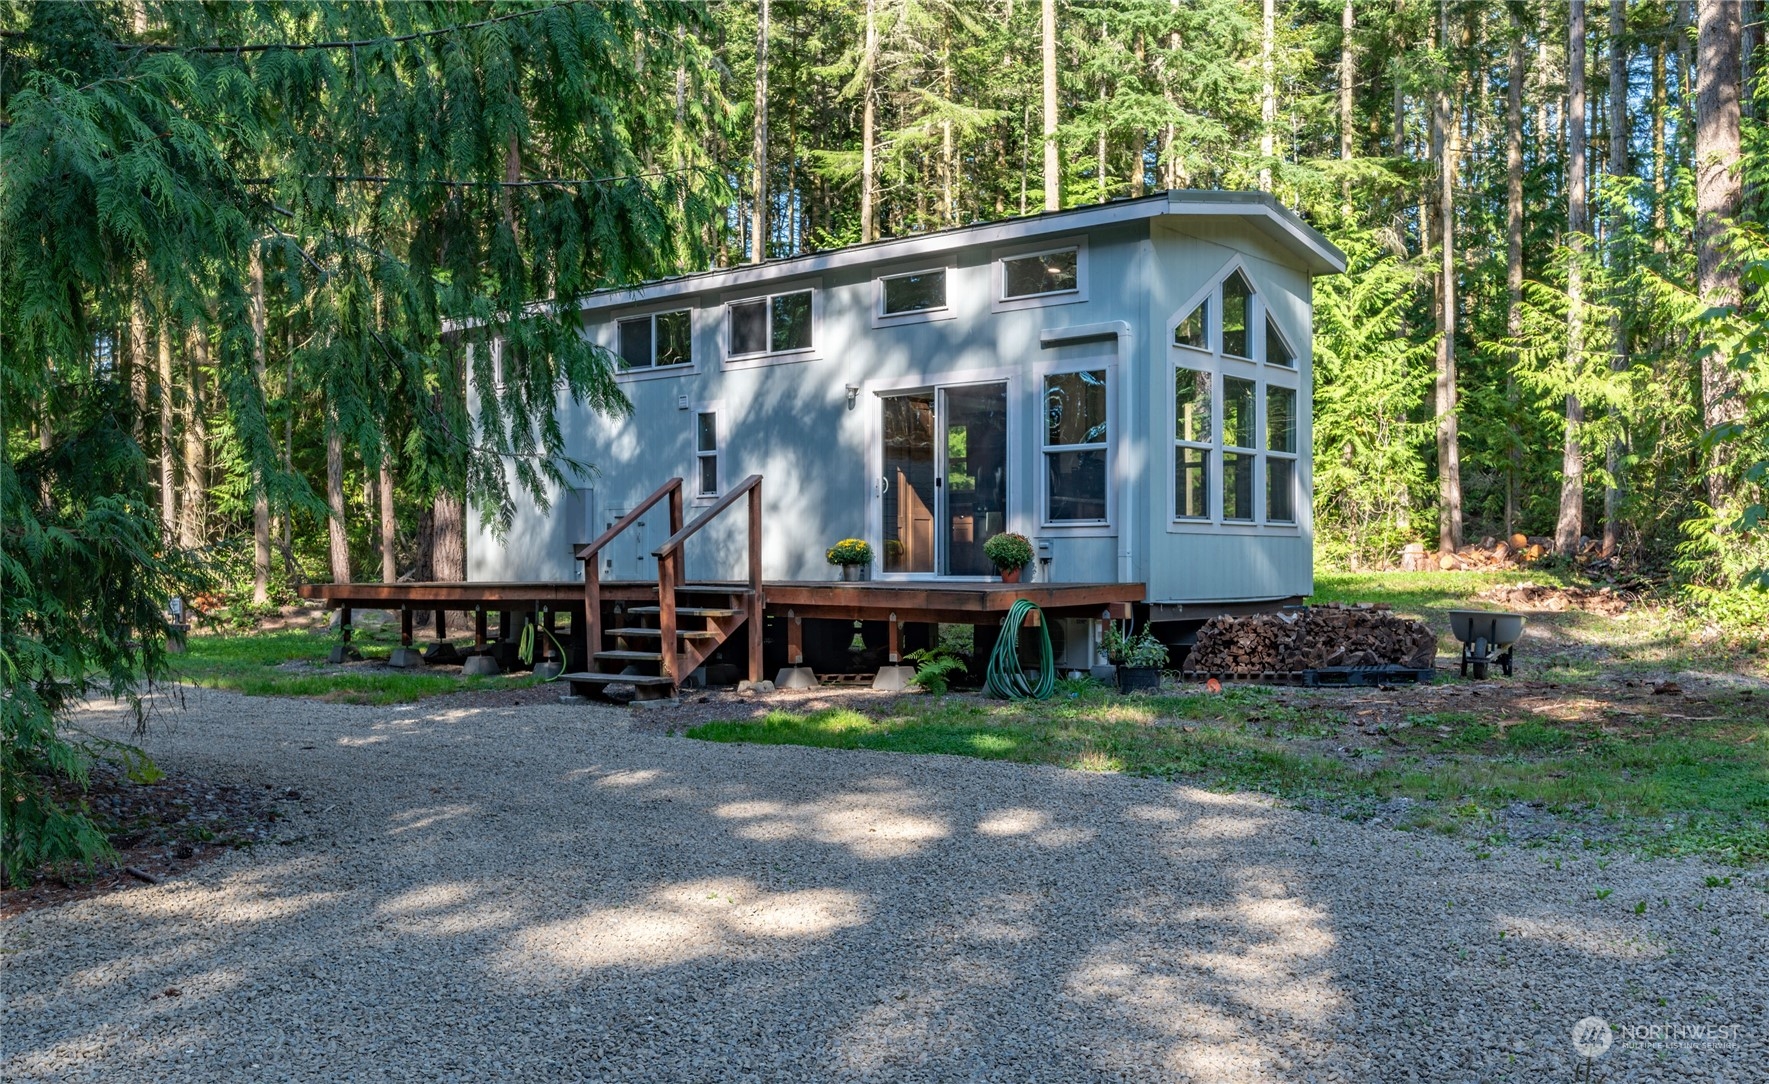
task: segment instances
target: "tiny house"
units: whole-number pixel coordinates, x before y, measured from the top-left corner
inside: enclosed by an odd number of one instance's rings
[[[1165,622],[1292,601],[1312,591],[1311,458],[1311,279],[1345,270],[1342,252],[1264,193],[1173,191],[1140,198],[934,232],[602,291],[579,301],[584,332],[619,360],[618,380],[633,409],[619,418],[567,406],[568,454],[597,468],[541,508],[519,497],[515,524],[500,540],[482,523],[469,528],[469,581],[571,580],[581,574],[576,552],[673,475],[684,479],[689,516],[750,474],[765,476],[762,572],[767,581],[834,580],[825,550],[849,536],[872,543],[874,581],[960,584],[994,578],[983,543],[1006,530],[1033,540],[1032,583],[1143,583],[1144,616]],[[660,514],[596,557],[607,580],[648,580],[668,525]],[[730,545],[699,545],[685,574],[705,580],[737,578],[745,559],[740,523],[713,525]]]

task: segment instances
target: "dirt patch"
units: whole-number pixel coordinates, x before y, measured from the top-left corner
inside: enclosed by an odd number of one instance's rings
[[[1496,585],[1485,588],[1476,595],[1477,599],[1501,604],[1518,610],[1544,612],[1562,612],[1575,609],[1615,617],[1625,612],[1629,604],[1639,600],[1639,595],[1607,586],[1596,588],[1564,587],[1529,583]]]
[[[268,841],[280,816],[273,803],[303,800],[299,791],[210,781],[174,772],[150,784],[132,783],[121,768],[107,763],[94,765],[86,801],[91,815],[118,853],[115,863],[95,869],[40,869],[26,888],[0,890],[0,918],[173,877],[233,849]],[[60,796],[64,804],[74,798],[70,792]]]

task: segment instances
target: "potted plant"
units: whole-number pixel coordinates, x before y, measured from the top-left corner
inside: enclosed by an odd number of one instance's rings
[[[1030,541],[1023,535],[1011,532],[1004,532],[991,537],[984,543],[984,554],[993,563],[1000,574],[1003,582],[1014,583],[1019,582],[1022,569],[1033,559],[1033,551]]]
[[[1119,690],[1124,693],[1142,690],[1157,691],[1160,686],[1162,669],[1168,661],[1168,650],[1154,635],[1151,628],[1146,624],[1139,633],[1129,634],[1114,623],[1108,626],[1102,639],[1102,649],[1109,663],[1115,666]]]
[[[870,580],[870,568],[873,558],[873,548],[864,540],[849,538],[838,542],[826,552],[826,560],[841,569],[841,580],[851,582]]]

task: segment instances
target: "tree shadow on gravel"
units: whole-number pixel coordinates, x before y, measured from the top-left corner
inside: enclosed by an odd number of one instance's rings
[[[1527,854],[1477,861],[1451,845],[1278,810],[1262,799],[1202,793],[1151,781],[936,757],[699,744],[481,711],[423,720],[386,715],[316,747],[298,780],[334,779],[348,816],[295,818],[305,842],[229,857],[195,877],[33,915],[8,929],[5,1073],[49,1080],[99,1067],[124,1077],[331,1079],[352,1068],[397,1078],[710,1080],[1201,1080],[1571,1079],[1570,1023],[1590,1013],[1625,1022],[1656,998],[1708,986],[1714,950],[1684,943],[1676,908],[1641,918],[1639,938],[1680,943],[1674,972],[1662,951],[1619,952],[1619,909],[1574,901],[1590,876],[1629,877],[1668,900],[1681,882],[1661,868],[1549,869]],[[1642,1055],[1605,1064],[1613,1081],[1664,1068]],[[1676,1062],[1678,1068],[1738,1069],[1723,1050]],[[1761,1009],[1720,1000],[1719,1008],[1762,1030]],[[227,761],[225,741],[201,754]]]

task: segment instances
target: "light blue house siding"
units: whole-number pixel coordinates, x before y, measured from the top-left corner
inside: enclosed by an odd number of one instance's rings
[[[570,456],[597,465],[597,474],[553,495],[550,513],[520,499],[513,527],[501,540],[477,523],[468,543],[470,580],[565,580],[582,574],[571,553],[672,475],[689,480],[688,516],[750,473],[763,475],[765,578],[829,580],[824,550],[841,537],[865,537],[876,549],[875,578],[964,579],[986,574],[979,546],[1000,529],[1021,532],[1040,545],[1031,575],[1048,581],[1146,582],[1150,603],[1264,602],[1312,591],[1310,277],[1344,270],[1338,250],[1262,194],[1178,192],[673,279],[595,295],[581,302],[586,336],[642,362],[619,377],[633,412],[615,419],[561,402]],[[738,577],[744,560],[743,516],[732,513],[689,546],[691,577]],[[607,557],[605,576],[652,577],[651,551],[667,533],[661,512]],[[1267,354],[1266,314],[1283,344]],[[1176,345],[1175,328],[1183,322],[1196,347]],[[691,352],[683,364],[680,336],[691,327]],[[1189,412],[1176,399],[1176,386],[1193,392]],[[1185,321],[1202,302],[1208,319]],[[1035,277],[1050,293],[1025,292]],[[1176,476],[1190,462],[1190,488]]]

